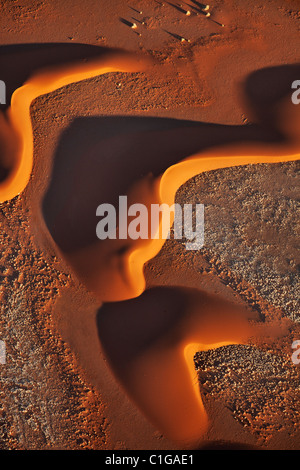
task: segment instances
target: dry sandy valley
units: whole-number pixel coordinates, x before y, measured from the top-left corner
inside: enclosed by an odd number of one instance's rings
[[[300,0],[215,0],[208,7],[195,0],[59,0],[0,0],[0,78],[6,86],[0,105],[0,340],[6,344],[6,359],[0,366],[0,449],[105,449],[300,449],[300,366],[292,360],[292,343],[300,339],[299,304],[299,205],[300,104],[292,103],[292,83],[300,80]],[[158,202],[157,183],[161,194],[174,194],[177,204],[205,204],[204,246],[198,250],[186,250],[183,240],[168,239],[131,274],[129,251],[137,246],[145,254],[148,242],[100,243],[96,238],[96,206],[114,201],[127,192],[134,202]],[[14,190],[10,179],[32,142],[33,165],[20,172],[20,189]],[[203,345],[194,349],[186,368],[186,345]],[[227,157],[229,164],[208,166]]]

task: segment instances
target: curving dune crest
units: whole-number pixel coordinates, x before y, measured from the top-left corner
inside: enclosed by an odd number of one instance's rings
[[[245,341],[250,331],[244,322],[237,326],[237,316],[231,312],[229,307],[213,300],[206,302],[208,314],[204,312],[201,321],[190,320],[182,325],[180,339],[177,343],[155,347],[137,359],[122,382],[136,402],[155,424],[173,439],[188,442],[194,441],[201,437],[207,426],[207,417],[199,392],[193,366],[193,355],[197,351]],[[1,116],[1,136],[4,143],[2,161],[6,174],[0,184],[0,202],[10,200],[22,192],[28,183],[32,169],[33,157],[33,138],[30,114],[30,105],[34,99],[71,83],[87,79],[110,72],[137,72],[148,66],[148,61],[142,60],[135,55],[124,53],[112,53],[103,57],[63,68],[46,70],[36,75],[13,93],[10,107],[5,116]],[[206,171],[249,164],[285,162],[299,159],[300,152],[287,146],[264,146],[255,144],[246,146],[233,145],[194,155],[168,168],[151,186],[150,192],[153,201],[173,205],[177,189],[193,176]],[[144,264],[158,253],[166,240],[161,238],[141,242],[137,240],[131,244],[128,250],[111,263],[108,257],[97,267],[102,273],[92,274],[86,284],[98,297],[101,301],[111,302],[132,299],[141,296],[145,290]],[[223,330],[210,334],[220,319],[218,309],[223,309],[226,320]],[[85,252],[75,254],[71,261],[80,267],[81,258],[87,259]],[[151,371],[151,377],[156,376],[155,386],[149,377],[142,378],[145,368]],[[98,249],[98,246],[92,246],[88,255],[93,258]],[[192,310],[197,313],[197,295]],[[177,398],[172,399],[168,398],[173,391]],[[179,410],[180,403],[186,406]]]

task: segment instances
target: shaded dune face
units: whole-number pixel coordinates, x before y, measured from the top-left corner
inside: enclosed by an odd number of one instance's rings
[[[7,142],[13,132],[12,140],[16,145],[15,152],[2,154],[0,164],[6,169],[10,160],[9,171],[7,177],[3,179],[0,185],[0,201],[10,200],[23,191],[29,180],[32,168],[33,158],[33,142],[32,127],[30,115],[30,106],[34,99],[41,95],[47,94],[69,84],[110,72],[132,72],[146,68],[146,60],[142,60],[136,55],[116,50],[108,51],[101,48],[87,47],[88,51],[84,53],[86,45],[78,49],[73,47],[70,52],[69,56],[65,57],[68,46],[64,46],[64,53],[56,59],[53,53],[53,49],[43,46],[41,50],[47,49],[50,59],[50,65],[35,73],[21,86],[17,87],[11,95],[11,88],[17,79],[12,79],[11,84],[7,87],[9,106],[5,111],[5,118],[7,122],[7,129],[3,126],[2,138]],[[32,45],[33,52],[29,46],[30,55],[34,52],[33,59],[29,66],[25,67],[23,74],[26,78],[37,67],[38,57],[41,52],[39,46],[36,50]],[[61,63],[59,68],[52,65],[57,63]],[[45,61],[44,56],[41,61],[42,67]],[[78,60],[74,65],[75,56]],[[4,61],[6,56],[4,48]],[[63,57],[67,58],[64,62]],[[7,68],[11,73],[10,67]],[[15,47],[18,52],[18,46]]]
[[[207,425],[207,417],[197,385],[197,375],[193,365],[193,356],[197,351],[215,348],[223,345],[244,342],[251,330],[247,319],[254,316],[242,306],[234,305],[230,302],[196,289],[163,287],[147,289],[139,298],[115,303],[105,303],[98,313],[98,330],[103,349],[117,378],[129,395],[152,422],[167,436],[182,446],[196,446]]]
[[[299,80],[300,72],[300,64],[289,65],[273,67],[269,67],[250,74],[245,83],[245,100],[248,104],[248,108],[254,122],[259,122],[264,129],[274,129],[287,141],[294,145],[296,149],[299,149],[300,135],[299,131],[300,123],[300,117],[299,106],[293,104],[291,97],[293,92],[292,85],[295,80]]]
[[[270,133],[262,134],[259,128],[239,129],[239,126],[222,126],[170,119],[118,117],[78,118],[63,135],[58,145],[51,182],[44,200],[43,209],[44,216],[52,236],[77,274],[88,287],[101,300],[120,300],[138,295],[144,288],[143,284],[134,287],[138,278],[130,272],[128,265],[130,256],[134,250],[150,247],[151,254],[137,263],[138,277],[142,276],[141,270],[144,262],[158,252],[165,240],[161,240],[154,246],[143,240],[118,240],[98,241],[95,228],[99,219],[96,215],[96,208],[103,203],[111,203],[117,208],[119,195],[128,195],[128,206],[134,203],[142,203],[146,205],[150,215],[150,205],[162,202],[160,177],[166,169],[182,161],[200,150],[209,148],[216,140],[221,143],[238,142],[260,138],[269,143]],[[173,178],[172,194],[167,196],[170,202],[181,182]],[[191,175],[187,175],[182,183],[197,173],[193,169]],[[199,173],[207,168],[200,167]],[[170,183],[166,183],[164,187],[168,188]],[[180,168],[179,177],[183,174]]]
[[[39,44],[32,43],[30,44],[17,44],[2,46],[0,48],[0,59],[1,79],[6,83],[6,103],[0,105],[0,109],[3,111],[9,108],[14,91],[19,88],[35,76],[39,75],[42,70],[55,67],[59,75],[59,70],[67,65],[74,65],[78,66],[84,62],[114,54],[121,51],[107,49],[102,47],[83,44],[49,43]]]
[[[165,240],[113,240],[99,241],[96,237],[96,207],[102,203],[116,203],[119,195],[128,195],[129,203],[173,203],[177,189],[191,177],[204,171],[252,163],[288,161],[299,159],[299,138],[295,128],[299,126],[299,112],[291,104],[291,76],[299,76],[299,66],[281,67],[273,92],[262,102],[272,108],[272,113],[265,112],[258,94],[269,92],[264,83],[277,76],[272,69],[257,72],[246,82],[246,92],[252,106],[256,124],[245,126],[225,126],[166,119],[117,117],[80,119],[75,121],[63,135],[57,149],[51,181],[43,202],[43,213],[46,223],[59,251],[89,290],[104,304],[98,313],[98,328],[100,340],[112,370],[129,395],[152,422],[170,438],[187,445],[196,443],[206,430],[207,418],[198,388],[193,363],[193,355],[197,351],[245,341],[251,332],[247,321],[249,314],[246,309],[193,289],[156,288],[145,292],[144,264],[158,253]],[[112,71],[130,72],[139,70],[142,64],[131,54],[100,52],[98,57],[94,48],[88,59],[78,64],[64,64],[59,68],[46,71],[35,75],[12,95],[11,105],[2,124],[2,180],[0,187],[1,200],[10,199],[23,190],[30,176],[33,150],[29,106],[34,98],[70,83]],[[15,147],[10,160],[7,150],[12,143]],[[286,123],[292,119],[293,125],[288,129]],[[27,69],[25,80],[30,75]]]
[[[103,203],[111,203],[117,208],[119,195],[128,195],[128,205],[141,202],[150,208],[150,204],[164,202],[173,204],[177,188],[196,174],[214,169],[250,163],[275,162],[298,158],[299,133],[290,129],[286,132],[286,122],[293,121],[293,128],[299,128],[299,111],[291,101],[291,84],[299,72],[299,65],[265,69],[250,75],[245,83],[245,100],[253,104],[250,110],[255,124],[244,126],[226,126],[171,119],[115,116],[107,117],[80,118],[74,121],[62,136],[57,148],[51,182],[43,203],[43,212],[51,235],[78,276],[101,301],[115,301],[137,296],[144,290],[143,266],[146,261],[157,254],[163,244],[162,238],[157,243],[143,240],[97,240],[95,228],[99,219],[96,215],[96,208]]]
[[[44,201],[44,215],[51,233],[66,258],[87,286],[101,300],[107,301],[98,312],[98,330],[101,343],[112,370],[126,392],[151,421],[168,437],[184,446],[197,446],[207,427],[208,419],[203,405],[193,364],[193,357],[196,351],[219,347],[226,344],[243,343],[253,331],[248,322],[249,314],[245,308],[193,289],[173,288],[157,288],[144,291],[143,264],[158,252],[164,242],[117,240],[98,241],[95,235],[96,218],[95,207],[104,201],[117,205],[118,195],[128,194],[130,203],[141,202],[147,205],[159,202],[173,203],[176,191],[183,183],[196,174],[206,170],[249,163],[280,161],[298,158],[298,133],[286,135],[282,123],[295,113],[290,104],[291,78],[298,73],[299,67],[280,68],[280,82],[271,97],[263,96],[274,111],[268,115],[259,101],[259,72],[250,76],[246,84],[248,99],[255,104],[252,110],[258,124],[247,126],[224,126],[167,119],[116,117],[80,119],[74,122],[62,137],[56,154],[52,180]],[[275,75],[270,68],[261,72],[262,82]],[[137,264],[132,263],[132,257],[138,252]],[[76,202],[72,205],[75,193],[86,197],[77,197]],[[72,179],[66,177],[72,167]],[[266,91],[262,83],[261,93]]]
[[[107,54],[107,50],[94,46],[90,46],[82,44],[72,44],[55,43],[51,44],[24,44],[0,46],[0,61],[1,79],[5,84],[5,104],[0,103],[0,185],[6,183],[18,162],[18,156],[21,152],[22,142],[18,133],[9,117],[10,112],[9,110],[13,93],[25,83],[39,71],[44,68],[64,66],[71,64],[75,61],[80,61]],[[19,193],[14,194],[10,193],[8,199]],[[4,194],[3,200],[7,199]]]

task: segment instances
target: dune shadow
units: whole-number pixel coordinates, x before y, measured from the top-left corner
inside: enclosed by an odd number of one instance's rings
[[[175,368],[175,379],[168,375],[173,366],[172,362],[165,368],[163,374],[157,371],[166,365],[161,341],[175,342],[183,335],[187,320],[186,314],[190,307],[190,301],[194,294],[183,289],[160,288],[147,291],[138,298],[120,303],[105,303],[99,311],[97,321],[99,338],[111,368],[118,379],[137,404],[147,412],[149,403],[135,391],[131,381],[135,364],[151,347],[159,351],[153,370],[146,366],[141,368],[146,376],[151,375],[145,396],[157,393],[157,382],[161,381],[160,393],[164,389],[170,398],[177,393],[180,400],[180,393],[177,389],[178,382],[184,378],[180,371],[180,360],[178,356]],[[180,159],[180,154],[195,152],[209,147],[215,143],[220,144],[243,141],[265,143],[270,143],[275,146],[284,141],[285,137],[278,126],[276,105],[285,97],[290,94],[290,85],[300,71],[299,65],[265,69],[251,74],[245,84],[246,95],[251,104],[254,118],[260,124],[247,126],[219,126],[202,123],[184,123],[176,122],[180,126],[175,132],[178,136],[178,140],[170,140],[168,149],[175,145],[171,152],[171,157],[176,156],[176,148],[179,153],[176,158]],[[201,450],[256,450],[260,448],[251,445],[221,441],[203,443]],[[223,321],[226,321],[226,313],[221,303],[216,310],[224,316]],[[219,321],[211,318],[211,329],[215,328]],[[193,137],[186,139],[184,134],[187,128]],[[275,85],[270,89],[268,85],[272,76]],[[179,405],[184,409],[188,401],[182,400]],[[178,142],[184,143],[184,149],[178,147]],[[200,291],[197,303],[201,304],[201,295]],[[198,311],[196,314],[198,321],[202,314]],[[209,309],[207,304],[204,308],[206,313]],[[278,82],[274,79],[278,71]],[[151,417],[155,422],[155,412]],[[168,129],[161,129],[164,134]],[[180,426],[180,418],[176,424]],[[160,165],[164,163],[160,158]],[[139,380],[144,381],[142,375]],[[173,127],[175,122],[170,122]]]
[[[84,65],[88,61],[94,59],[104,59],[107,54],[111,55],[121,53],[116,49],[111,49],[95,46],[77,43],[47,43],[43,44],[37,43],[29,44],[15,44],[0,46],[0,85],[1,83],[0,98],[0,183],[4,183],[9,177],[14,167],[16,155],[18,151],[18,135],[16,135],[14,128],[11,124],[11,117],[7,113],[10,106],[13,93],[36,74],[42,71],[49,70],[56,68],[70,66],[75,63]]]
[[[291,96],[293,91],[291,87],[293,82],[300,76],[300,63],[295,64],[274,66],[260,69],[250,74],[247,78],[244,85],[244,94],[248,105],[248,109],[252,110],[253,120],[260,123],[263,128],[275,129],[279,132],[282,132],[279,121],[281,106],[284,99]],[[292,121],[286,124],[292,125]],[[292,106],[296,109],[295,105]]]
[[[176,286],[161,286],[147,289],[139,297],[119,302],[104,303],[98,311],[97,319],[98,333],[102,345],[112,367],[120,379],[128,373],[128,368],[137,358],[153,347],[155,348],[165,342],[164,347],[174,347],[176,343],[181,343],[182,337],[197,336],[196,324],[202,324],[200,336],[206,344],[225,340],[229,330],[233,336],[240,335],[243,325],[229,326],[230,322],[237,312],[246,317],[250,314],[253,320],[255,313],[249,311],[243,306],[228,301],[222,297],[207,293],[199,289]],[[214,331],[210,331],[210,323],[214,326]],[[218,321],[221,325],[214,325],[214,321]]]
[[[97,317],[98,334],[105,355],[113,372],[128,394],[152,422],[169,436],[184,439],[191,438],[206,420],[206,414],[195,396],[195,388],[198,375],[190,376],[186,361],[190,361],[189,366],[193,367],[193,354],[187,355],[186,346],[190,344],[209,345],[240,341],[248,329],[249,311],[239,304],[234,304],[218,296],[206,293],[197,289],[177,287],[157,287],[148,289],[136,299],[113,303],[106,303],[99,309]]]
[[[105,303],[98,311],[97,320],[98,332],[101,343],[113,369],[120,379],[125,379],[128,373],[128,365],[157,341],[177,326],[184,315],[189,301],[188,290],[170,287],[147,289],[142,295],[136,299],[120,302]]]
[[[42,210],[45,221],[53,239],[81,279],[88,283],[88,288],[92,289],[104,278],[97,275],[98,266],[103,265],[109,251],[118,257],[130,249],[130,243],[126,240],[110,244],[111,250],[106,250],[107,240],[101,241],[97,239],[95,228],[99,220],[96,216],[96,208],[104,202],[118,207],[118,197],[126,194],[143,181],[149,187],[166,169],[191,155],[216,147],[234,144],[268,146],[274,149],[285,142],[285,137],[277,121],[278,113],[276,107],[282,98],[290,93],[292,76],[296,76],[299,71],[299,64],[265,69],[255,72],[249,76],[245,84],[245,93],[255,123],[246,125],[223,125],[193,121],[150,117],[110,116],[76,118],[62,134],[55,153],[53,169],[49,186],[44,198]],[[265,110],[266,103],[274,109],[270,114]],[[272,76],[273,86],[268,87]],[[278,71],[278,82],[274,79]],[[140,203],[145,200],[133,200]],[[90,269],[90,262],[95,266]]]
[[[72,255],[85,248],[100,246],[102,242],[97,239],[95,229],[97,224],[96,209],[100,203],[110,203],[117,207],[119,196],[127,194],[130,188],[146,177],[156,178],[172,165],[191,155],[216,146],[235,143],[266,144],[274,147],[285,142],[286,138],[280,127],[277,112],[277,104],[291,92],[291,83],[299,71],[299,65],[263,69],[250,75],[245,84],[246,97],[250,103],[255,124],[232,126],[173,119],[122,116],[78,118],[73,121],[61,137],[56,150],[50,184],[43,200],[43,215],[53,239],[70,262]],[[191,296],[187,291],[166,288],[159,290],[146,292],[136,299],[113,303],[105,303],[98,313],[97,322],[99,338],[111,368],[126,390],[143,409],[149,405],[143,388],[151,384],[149,393],[153,393],[151,377],[141,385],[142,389],[137,390],[131,381],[133,376],[132,367],[145,353],[147,357],[145,364],[153,366],[152,356],[147,356],[147,351],[162,340],[176,343],[183,330],[178,333],[178,325],[185,326],[184,314],[187,310]],[[173,358],[166,369],[163,354],[158,374],[155,380],[157,387],[164,374],[169,374],[170,383],[178,385]],[[92,256],[88,261],[84,259],[84,271],[101,269],[105,270],[106,262],[90,267]],[[207,444],[206,449],[231,448],[231,444],[217,443]],[[159,423],[159,405],[157,401],[158,411],[151,409],[149,413],[155,422]],[[77,263],[75,271],[81,277],[80,267]],[[185,365],[181,363],[183,377],[185,373]],[[171,385],[168,389],[171,397],[178,392],[171,393]],[[179,365],[181,356],[174,356]],[[155,375],[154,366],[150,372]]]
[[[71,252],[97,242],[95,228],[97,221],[95,213],[98,205],[105,202],[116,205],[119,195],[127,194],[130,187],[150,174],[154,179],[172,165],[191,155],[216,146],[239,143],[276,145],[283,142],[285,138],[277,122],[278,113],[276,107],[282,98],[290,93],[292,82],[299,72],[299,65],[290,65],[259,70],[250,75],[245,84],[245,96],[256,124],[233,126],[164,118],[112,116],[76,118],[61,136],[56,151],[51,181],[43,202],[43,213],[50,232],[56,243],[63,251]]]
[[[119,195],[125,195],[134,184],[146,177],[156,178],[172,165],[177,163],[191,155],[216,145],[237,142],[275,142],[279,136],[264,132],[257,126],[228,126],[172,119],[157,118],[113,116],[115,117],[106,117],[76,118],[61,136],[55,155],[51,181],[43,202],[43,212],[47,225],[54,240],[63,251],[70,252],[87,246],[97,241],[95,229],[97,223],[96,208],[100,203],[110,203],[117,207]]]
[[[84,61],[90,58],[102,56],[112,52],[108,48],[78,43],[31,43],[29,44],[15,44],[0,46],[0,80],[4,81],[6,85],[6,104],[0,104],[0,110],[5,110],[10,104],[11,97],[14,91],[25,83],[36,71],[53,66],[57,67],[62,66],[76,62]]]

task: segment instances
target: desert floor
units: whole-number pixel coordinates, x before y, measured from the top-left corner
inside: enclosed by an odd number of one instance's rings
[[[99,153],[106,137],[114,142],[122,135],[123,151],[148,156],[179,152],[183,158],[204,149],[233,142],[272,142],[277,139],[268,128],[263,134],[253,125],[258,119],[270,121],[269,101],[265,97],[285,75],[287,66],[300,62],[299,0],[216,0],[210,5],[211,17],[197,14],[197,2],[188,0],[181,2],[158,0],[59,0],[43,1],[0,0],[0,79],[7,83],[8,103],[12,92],[41,67],[60,64],[95,54],[95,47],[124,49],[140,53],[155,60],[149,71],[133,73],[113,73],[72,84],[36,99],[31,106],[34,140],[34,166],[30,181],[23,193],[0,206],[0,309],[0,339],[6,342],[7,360],[0,368],[0,449],[175,449],[180,447],[162,435],[129,399],[110,371],[99,340],[96,322],[100,303],[78,278],[57,248],[46,226],[42,202],[53,179],[53,167],[68,174],[70,161],[84,151],[96,148]],[[159,254],[145,265],[146,286],[180,286],[199,289],[251,307],[263,322],[273,322],[282,327],[282,336],[198,353],[195,359],[201,393],[210,421],[209,427],[199,446],[203,448],[241,448],[300,449],[300,368],[291,361],[292,341],[300,339],[297,266],[299,231],[299,163],[286,163],[250,165],[213,171],[196,176],[183,185],[177,193],[177,202],[197,202],[205,204],[205,246],[198,252],[187,252],[179,242],[168,240]],[[137,29],[131,29],[125,21],[136,23]],[[151,138],[157,132],[163,132],[158,140]],[[89,192],[88,184],[79,190]],[[59,164],[66,157],[65,166]]]

